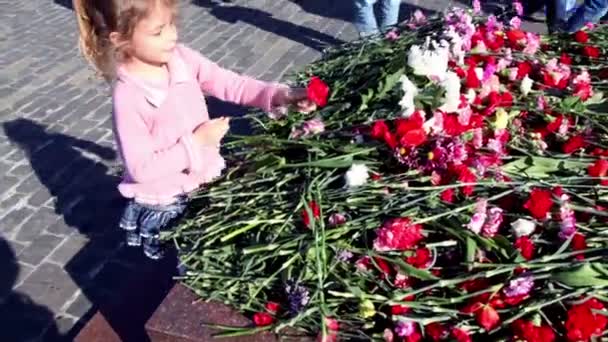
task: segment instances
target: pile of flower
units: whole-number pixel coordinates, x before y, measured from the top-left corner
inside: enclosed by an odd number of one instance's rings
[[[319,105],[317,111],[270,118],[253,113],[255,135],[236,137],[227,144],[229,167],[225,175],[196,196],[189,213],[176,231],[168,236],[184,254],[182,260],[190,270],[181,281],[203,298],[228,303],[253,318],[253,329],[222,327],[225,336],[268,330],[282,332],[287,327],[325,341],[348,340],[419,341],[587,341],[608,336],[608,186],[608,125],[602,93],[608,86],[607,27],[588,28],[572,36],[544,37],[521,30],[519,18],[478,17],[476,5],[472,12],[455,8],[440,18],[425,18],[420,13],[385,36],[336,47],[296,77],[297,83],[309,83],[309,97]]]

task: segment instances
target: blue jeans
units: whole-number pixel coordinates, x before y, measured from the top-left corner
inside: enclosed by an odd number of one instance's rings
[[[571,16],[565,20],[565,24],[563,30],[569,33],[572,33],[577,31],[584,27],[588,22],[597,23],[602,17],[608,13],[608,0],[585,0],[583,5],[577,8]]]
[[[399,11],[401,0],[354,0],[355,11],[354,20],[354,24],[361,36],[366,36],[375,34],[384,29],[391,26],[396,25],[398,21]],[[374,6],[376,2],[379,2],[380,11],[379,16],[379,20],[377,20],[374,11]]]
[[[184,212],[188,204],[188,200],[186,196],[179,196],[174,203],[167,205],[152,205],[142,204],[130,199],[125,209],[120,222],[120,227],[126,231],[126,239],[127,245],[132,247],[142,246],[144,254],[149,258],[154,259],[159,259],[163,257],[164,253],[162,244],[159,238],[161,231],[171,230],[175,222]]]
[[[550,32],[560,31],[564,29],[567,23],[568,19],[572,14],[574,12],[574,8],[576,4],[576,0],[550,0],[545,2],[546,8],[547,24]]]

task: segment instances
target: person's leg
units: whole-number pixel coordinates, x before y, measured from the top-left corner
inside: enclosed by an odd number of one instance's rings
[[[547,24],[549,33],[557,32],[562,30],[568,18],[568,7],[571,0],[549,0],[546,2],[547,12]]]
[[[125,230],[126,236],[126,241],[127,245],[132,247],[141,245],[141,240],[140,233],[138,225],[138,218],[140,214],[141,208],[138,204],[131,200],[127,205],[120,220],[119,227]]]
[[[380,0],[380,17],[379,26],[381,30],[386,28],[392,26],[396,25],[398,23],[401,0]]]
[[[572,33],[577,31],[584,27],[584,25],[590,22],[595,23],[599,21],[608,11],[608,0],[585,0],[584,4],[577,9],[567,22],[565,29],[566,32]]]
[[[377,0],[353,0],[355,13],[354,14],[353,23],[359,32],[360,36],[366,36],[374,34],[378,32],[378,27],[374,12],[374,4]]]
[[[535,13],[541,11],[545,6],[545,2],[547,1],[541,0],[531,0],[529,1],[522,1],[523,12],[523,16],[530,16]]]

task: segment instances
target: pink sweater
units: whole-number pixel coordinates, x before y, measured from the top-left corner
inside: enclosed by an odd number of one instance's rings
[[[118,78],[113,93],[113,106],[114,132],[120,153],[126,169],[123,180],[118,188],[123,196],[148,204],[168,204],[174,201],[176,196],[190,192],[219,176],[226,165],[217,147],[202,147],[194,143],[192,133],[199,124],[209,119],[204,94],[208,94],[229,102],[258,107],[266,111],[271,111],[273,96],[282,85],[266,83],[225,70],[191,49],[181,45],[176,48],[168,66],[170,81],[164,85],[142,80],[128,74],[124,68],[118,68]]]

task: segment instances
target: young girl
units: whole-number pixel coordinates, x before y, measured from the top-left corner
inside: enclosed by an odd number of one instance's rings
[[[239,75],[221,68],[198,53],[179,43],[175,22],[176,0],[75,0],[74,5],[80,32],[80,44],[84,55],[108,81],[113,81],[113,110],[114,134],[126,169],[123,180],[118,189],[129,201],[119,225],[126,231],[128,246],[143,246],[144,253],[148,258],[159,259],[164,255],[159,239],[160,230],[170,229],[171,222],[182,214],[187,205],[188,193],[219,176],[224,168],[224,161],[219,151],[220,142],[229,128],[229,120],[225,118],[209,120],[204,94],[212,95],[222,100],[261,108],[268,112],[285,110],[285,106],[293,104],[303,109],[310,109],[311,103],[307,101],[305,89],[291,89],[283,85],[267,83]]]

